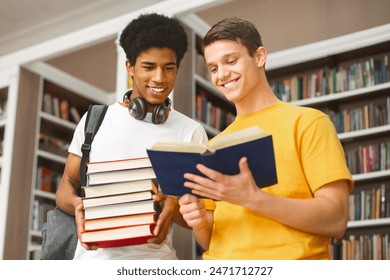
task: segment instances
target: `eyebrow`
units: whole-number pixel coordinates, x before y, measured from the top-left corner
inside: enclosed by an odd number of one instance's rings
[[[232,52],[227,54],[226,54],[221,57],[222,60],[225,60],[232,56],[239,54],[241,53],[239,52]],[[216,63],[210,62],[212,63],[207,63],[207,66],[216,65]]]
[[[140,65],[146,65],[153,66],[157,64],[158,63],[146,61],[144,61],[140,63],[142,64]],[[178,64],[175,62],[169,62],[165,64],[163,65],[165,66],[175,66]]]

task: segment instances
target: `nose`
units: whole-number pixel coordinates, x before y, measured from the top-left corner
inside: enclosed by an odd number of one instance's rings
[[[161,82],[160,83],[165,81],[166,77],[164,70],[164,69],[160,68],[162,67],[157,67],[156,70],[155,69],[152,79],[153,77],[153,81],[157,82]]]
[[[219,80],[223,80],[230,76],[230,71],[227,69],[223,67],[220,67],[218,70],[217,76]]]

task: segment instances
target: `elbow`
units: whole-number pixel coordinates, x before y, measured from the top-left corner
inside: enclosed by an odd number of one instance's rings
[[[55,196],[55,200],[56,206],[62,205],[61,204],[60,196],[58,191],[58,189]]]
[[[336,222],[331,233],[331,237],[333,237],[339,239],[343,238],[347,230],[348,216],[343,218]]]
[[[337,238],[338,239],[342,239],[344,236],[346,232],[347,228],[346,226],[342,228],[341,227],[334,231],[334,232],[331,237]]]

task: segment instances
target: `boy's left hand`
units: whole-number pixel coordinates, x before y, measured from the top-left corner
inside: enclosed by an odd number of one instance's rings
[[[161,193],[153,195],[153,199],[160,204],[162,210],[158,217],[155,228],[153,232],[155,236],[149,239],[148,238],[148,243],[152,243],[161,244],[166,238],[170,228],[173,219],[175,208],[177,207],[178,201],[176,198],[164,195]]]

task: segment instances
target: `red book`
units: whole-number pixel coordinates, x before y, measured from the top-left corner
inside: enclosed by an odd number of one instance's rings
[[[92,244],[96,244],[101,248],[105,248],[134,245],[145,244],[149,238],[153,237],[153,230],[155,226],[155,222],[151,224],[148,224],[136,226],[124,227],[105,230],[89,231],[83,232],[81,238],[83,243]]]

